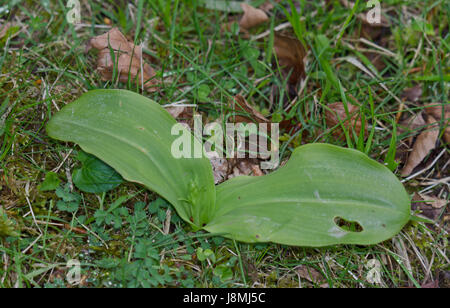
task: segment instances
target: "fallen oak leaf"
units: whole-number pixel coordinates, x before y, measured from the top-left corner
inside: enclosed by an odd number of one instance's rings
[[[433,116],[429,115],[426,121],[428,128],[419,135],[414,143],[413,148],[411,152],[408,157],[407,161],[400,174],[404,177],[410,175],[416,166],[417,167],[428,154],[430,151],[434,149],[439,135],[439,129],[438,124],[436,120]]]
[[[126,82],[137,79],[140,85],[150,92],[158,90],[155,86],[158,83],[153,79],[156,74],[149,64],[143,63],[141,47],[129,42],[126,38],[116,27],[106,33],[90,39],[86,45],[86,52],[93,48],[99,50],[97,62],[97,69],[100,73],[104,81],[111,80],[115,77],[114,74],[117,74],[120,82]]]

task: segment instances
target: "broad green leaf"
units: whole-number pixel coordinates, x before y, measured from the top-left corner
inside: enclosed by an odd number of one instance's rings
[[[410,218],[410,199],[401,183],[387,168],[358,151],[325,144],[310,144],[296,148],[287,164],[271,174],[260,177],[250,177],[244,176],[233,178],[217,187],[217,214],[204,230],[245,242],[273,242],[290,245],[303,246],[323,246],[337,244],[374,244],[387,239],[398,233]],[[340,227],[337,223],[339,219],[349,222],[358,223],[362,228],[362,232],[350,231],[344,226]]]
[[[49,191],[56,190],[59,186],[60,182],[61,182],[57,174],[53,172],[46,173],[46,174],[44,182],[42,183],[40,187],[40,191]]]
[[[180,136],[171,135],[172,127],[177,123],[165,109],[153,101],[141,95],[125,90],[95,90],[87,93],[65,107],[52,118],[47,127],[48,135],[59,140],[75,142],[86,152],[92,154],[101,159],[121,174],[123,178],[129,181],[140,183],[165,198],[174,206],[181,217],[198,228],[209,221],[215,212],[215,189],[211,165],[207,158],[185,158],[177,159],[172,155],[171,148],[172,143]],[[200,143],[194,137],[193,143]]]
[[[77,188],[85,192],[94,193],[99,193],[106,192],[115,188],[120,185],[123,181],[122,177],[112,168],[97,158],[80,150],[76,158],[82,163],[82,167],[73,171],[72,178],[73,178],[73,182]]]

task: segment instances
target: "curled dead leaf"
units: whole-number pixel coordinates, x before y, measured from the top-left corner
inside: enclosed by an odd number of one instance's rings
[[[244,12],[243,16],[242,17],[239,22],[240,29],[244,31],[244,32],[249,30],[251,28],[259,25],[265,22],[269,19],[267,15],[264,10],[256,8],[253,7],[245,3],[241,3],[241,7]]]
[[[417,138],[414,144],[411,152],[408,157],[407,161],[401,172],[401,176],[406,176],[410,175],[414,168],[420,164],[430,151],[434,149],[439,135],[439,128],[438,124],[436,120],[433,116],[429,115],[426,121],[427,126],[426,130],[421,133]]]
[[[362,124],[359,113],[359,107],[349,104],[348,105],[348,111],[350,118],[349,119],[345,110],[344,104],[341,102],[335,102],[337,103],[328,104],[325,110],[325,120],[328,128],[331,129],[337,125],[340,125],[333,130],[332,134],[337,137],[341,138],[345,135],[340,124],[341,120],[345,128],[349,130],[353,130],[359,136],[362,126]]]
[[[306,51],[303,45],[298,39],[279,34],[276,34],[274,38],[274,50],[279,64],[282,69],[282,74],[285,79],[288,75],[289,77],[288,83],[292,84],[297,84],[301,79],[305,77],[305,65],[304,60],[306,56]]]
[[[157,90],[156,86],[157,82],[153,79],[156,74],[149,64],[144,63],[142,56],[142,49],[126,39],[126,38],[116,27],[106,33],[90,39],[86,47],[86,52],[93,48],[99,50],[97,62],[97,69],[101,75],[103,80],[112,80],[115,72],[118,75],[119,81],[124,82],[132,81],[137,79],[140,85],[143,85],[146,90],[151,92]]]

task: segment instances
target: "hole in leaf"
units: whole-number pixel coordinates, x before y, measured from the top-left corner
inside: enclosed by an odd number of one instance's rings
[[[345,231],[354,232],[361,232],[363,231],[363,227],[357,222],[355,221],[351,221],[345,220],[345,219],[340,217],[336,217],[334,220],[335,224]]]

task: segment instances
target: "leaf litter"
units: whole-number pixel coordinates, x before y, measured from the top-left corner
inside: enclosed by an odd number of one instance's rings
[[[109,31],[101,35],[91,38],[88,42],[86,48],[86,52],[94,48],[99,51],[97,59],[97,70],[104,81],[111,81],[117,74],[119,81],[123,82],[134,81],[137,79],[138,83],[150,92],[156,91],[158,82],[155,79],[156,73],[148,63],[144,63],[142,48],[129,41],[117,28],[113,28]]]

